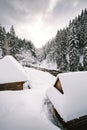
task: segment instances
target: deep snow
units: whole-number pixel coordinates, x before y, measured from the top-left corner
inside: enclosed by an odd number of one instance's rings
[[[86,100],[87,94],[87,71],[82,71],[84,72],[72,72],[61,74],[58,75],[58,77],[61,83],[64,94],[61,94],[56,88],[52,87],[51,87],[47,90],[47,94],[50,100],[56,109],[57,111],[63,119],[66,122],[77,118],[78,119],[79,117],[87,115],[87,104]]]
[[[46,97],[46,92],[47,88],[52,86],[54,83],[55,79],[56,78],[48,73],[44,72],[43,72],[33,69],[29,68],[25,68],[25,71],[28,76],[29,82],[29,86],[30,84],[31,89],[26,89],[19,91],[0,91],[0,130],[58,130],[60,129],[51,123],[45,114],[44,109],[44,101]]]
[[[8,55],[6,56],[2,59],[0,59],[0,83],[3,83],[1,84],[5,83],[16,82],[23,81],[27,81],[27,77],[23,68],[21,65],[21,64],[18,63],[16,59],[15,61],[15,58],[11,57],[13,56]]]

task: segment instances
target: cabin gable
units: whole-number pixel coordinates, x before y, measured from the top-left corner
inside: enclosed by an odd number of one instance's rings
[[[59,79],[60,78],[58,78],[55,83],[54,86],[57,90],[58,89],[61,94],[64,94],[61,83]]]

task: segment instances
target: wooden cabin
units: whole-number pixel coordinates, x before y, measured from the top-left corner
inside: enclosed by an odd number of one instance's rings
[[[86,129],[87,129],[87,104],[86,100],[87,96],[87,71],[83,71],[79,72],[71,72],[58,74],[55,82],[53,87],[50,87],[47,91],[47,95],[53,106],[56,111],[56,115],[61,122],[62,123],[63,123],[71,130],[76,130],[82,128],[81,130]]]
[[[25,73],[24,69],[18,62],[18,61],[11,56],[5,56],[4,58],[0,60],[0,91],[5,90],[23,90],[23,84],[27,81],[27,77]]]

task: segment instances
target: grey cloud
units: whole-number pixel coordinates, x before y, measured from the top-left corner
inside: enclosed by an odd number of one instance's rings
[[[19,2],[20,4],[26,6],[24,7],[28,9],[33,13],[42,12],[46,10],[49,4],[50,0],[45,0],[47,1],[43,0],[19,0]],[[18,2],[18,1],[17,0],[17,2]]]
[[[53,11],[53,12],[55,16],[58,15],[63,15],[72,9],[72,1],[68,0],[62,0],[57,4],[56,5],[56,6]]]
[[[66,16],[67,13],[70,14],[70,12],[72,16],[73,11],[81,10],[85,8],[86,8],[87,2],[87,0],[61,0],[61,1],[57,3],[55,9],[54,7],[53,13],[55,16],[58,15],[64,15],[65,14]],[[75,6],[75,4],[77,1],[77,6]]]
[[[6,24],[10,23],[8,24],[13,24],[20,21],[22,22],[23,20],[23,22],[26,21],[26,17],[28,16],[31,22],[31,17],[35,17],[33,16],[38,14],[39,13],[45,14],[44,13],[47,8],[48,8],[50,0],[45,0],[47,1],[41,0],[0,0],[0,23],[3,24],[8,23]]]
[[[51,15],[51,19],[59,21],[58,20],[58,19],[61,20],[65,20],[63,22],[67,21],[66,20],[66,19],[70,19],[73,18],[79,14],[80,14],[82,9],[86,8],[87,2],[87,0],[61,0],[57,2],[55,8],[54,7],[53,11]],[[77,1],[77,6],[76,4]]]
[[[48,14],[46,14],[47,12],[48,7],[49,9],[50,1],[52,0],[0,0],[0,22],[1,24],[7,26],[5,27],[9,26],[16,24],[29,22],[31,23],[33,18],[37,15],[40,14],[43,16],[43,21],[50,26],[53,26],[58,24],[58,22],[66,22],[67,19],[71,19],[73,17],[77,16],[80,12],[83,8],[84,9],[87,4],[87,0],[61,0],[57,2],[59,3],[56,3],[56,5],[50,14],[49,15],[49,11]],[[77,7],[74,7],[73,4],[74,2],[78,1],[78,3]]]

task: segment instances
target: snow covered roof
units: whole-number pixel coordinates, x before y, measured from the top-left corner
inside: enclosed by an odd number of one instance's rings
[[[79,88],[78,89],[80,88],[80,91],[82,88],[82,90],[86,88],[87,88],[87,84],[86,86],[87,82],[87,71],[83,71],[79,72],[72,72],[60,74],[56,77],[59,78],[60,81],[63,89],[64,93],[70,93],[70,90],[72,90],[72,93],[75,89]],[[83,85],[84,83],[84,87]]]
[[[23,68],[17,61],[18,60],[16,60],[11,56],[7,55],[9,56],[6,56],[2,59],[0,61],[0,84],[14,82],[27,81],[27,77]]]
[[[86,103],[87,95],[87,71],[82,71],[84,72],[72,72],[61,74],[60,74],[56,77],[59,78],[59,79],[61,83],[64,94],[61,94],[57,89],[53,87],[47,90],[47,94],[49,98],[58,112],[64,120],[66,122],[70,120],[72,120],[76,118],[78,118],[82,116],[87,115],[87,101]]]

